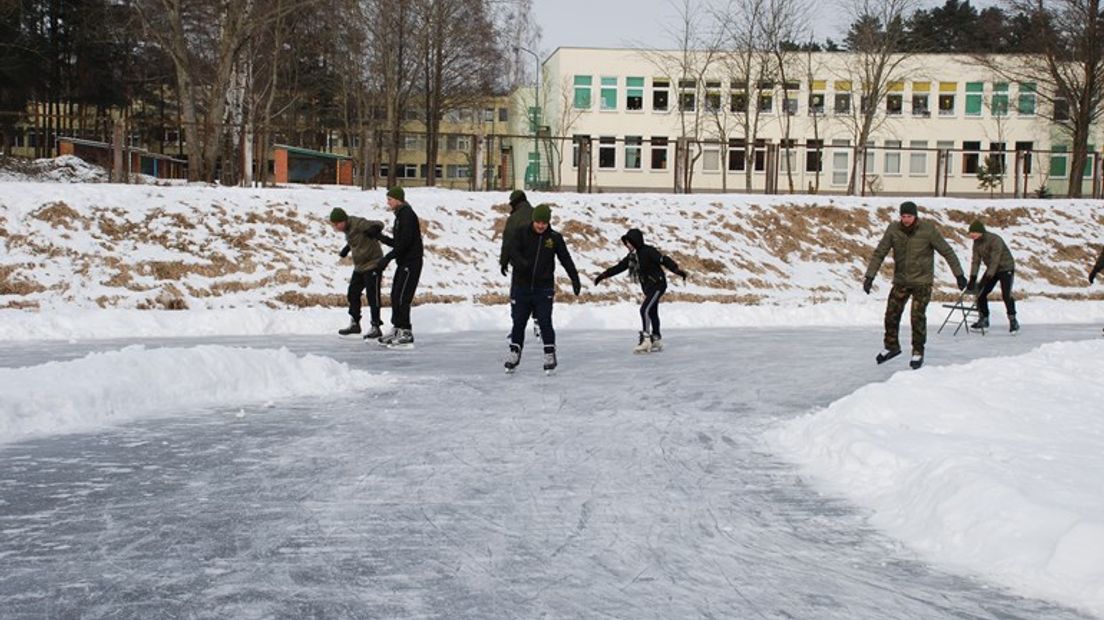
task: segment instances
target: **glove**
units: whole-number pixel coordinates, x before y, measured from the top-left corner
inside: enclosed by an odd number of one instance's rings
[[[581,291],[581,282],[578,280],[574,280],[572,283],[572,289],[575,296],[579,295]]]
[[[677,274],[682,278],[683,283],[685,283],[689,274],[685,271],[682,271]]]
[[[1099,272],[1097,271],[1091,271],[1089,275],[1089,281],[1090,285],[1093,284],[1096,276]]]
[[[599,275],[595,277],[593,281],[595,286],[599,285],[605,278],[603,275]]]
[[[866,277],[863,281],[863,289],[865,294],[869,295],[871,291],[873,282],[873,277]]]
[[[507,276],[508,274],[508,264],[502,264],[500,269],[502,277],[503,276]]]
[[[967,286],[968,282],[966,277],[963,275],[957,275],[956,278],[956,282],[959,290],[964,290]]]
[[[977,281],[976,276],[972,276],[969,280],[967,284],[967,290],[972,291],[977,291]]]
[[[339,253],[340,258],[344,258],[348,256],[351,250],[350,246],[346,245]]]

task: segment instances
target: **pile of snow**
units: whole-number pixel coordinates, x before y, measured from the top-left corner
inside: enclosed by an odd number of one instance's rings
[[[0,307],[48,310],[62,307],[143,309],[306,308],[342,306],[352,262],[337,257],[345,238],[331,229],[327,214],[336,206],[354,215],[392,222],[382,190],[291,188],[273,189],[94,184],[0,183]],[[830,303],[851,304],[869,299],[861,291],[862,272],[886,226],[897,218],[898,197],[530,193],[531,202],[553,202],[553,226],[564,234],[585,283],[581,302],[603,304],[636,299],[640,287],[624,275],[593,287],[592,277],[624,255],[619,239],[629,227],[642,227],[648,239],[677,260],[691,274],[688,282],[672,281],[666,301],[713,302],[774,308]],[[923,216],[939,223],[966,268],[969,262],[968,222],[981,215],[1009,241],[1017,259],[1017,293],[1022,297],[1081,299],[1101,291],[1087,288],[1086,275],[1100,240],[1099,201],[920,199]],[[426,261],[417,298],[419,303],[503,304],[509,287],[498,266],[501,230],[509,210],[506,192],[469,192],[420,188],[406,192],[425,229]],[[935,283],[942,298],[957,294],[949,268],[939,259]],[[889,274],[888,266],[871,298],[884,299]],[[569,291],[568,279],[559,271],[559,289]]]
[[[298,357],[285,349],[267,350],[212,346],[150,349],[134,345],[117,351],[90,354],[81,359],[20,368],[0,368],[0,441],[16,441],[35,435],[96,430],[106,425],[200,408],[234,406],[300,396],[320,396],[381,386],[389,380],[352,368],[331,359],[312,355]]]
[[[54,158],[46,158],[29,161],[5,158],[0,163],[0,182],[41,182],[64,183],[101,183],[109,181],[109,173],[104,169],[71,154]]]
[[[967,364],[900,372],[884,383],[867,385],[819,412],[789,422],[766,436],[769,444],[804,467],[827,488],[873,510],[872,523],[932,560],[987,576],[1031,596],[1048,597],[1104,616],[1104,490],[1100,475],[1104,468],[1104,383],[1104,342],[1052,343],[1022,356],[978,360]]]

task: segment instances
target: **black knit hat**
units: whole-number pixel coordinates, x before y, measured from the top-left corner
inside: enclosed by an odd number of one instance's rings
[[[968,232],[973,233],[980,233],[984,234],[986,231],[984,224],[980,219],[975,219],[969,226]]]
[[[910,201],[906,201],[901,203],[899,211],[900,215],[907,215],[917,216],[917,206],[914,202]]]
[[[528,199],[524,191],[519,189],[512,192],[509,197],[509,203],[511,206],[515,205],[521,201]]]

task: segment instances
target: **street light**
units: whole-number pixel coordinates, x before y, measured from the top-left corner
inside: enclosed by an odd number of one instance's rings
[[[533,56],[535,63],[535,87],[534,102],[532,118],[534,137],[534,154],[536,154],[536,166],[533,175],[534,186],[539,175],[540,160],[539,151],[539,116],[540,112],[539,99],[540,71],[540,60],[538,55],[530,49],[516,45],[512,48],[516,51],[523,51]]]

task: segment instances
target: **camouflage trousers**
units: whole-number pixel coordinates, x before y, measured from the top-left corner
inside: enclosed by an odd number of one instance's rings
[[[910,316],[912,332],[912,351],[923,354],[926,342],[927,332],[926,310],[931,298],[932,285],[908,285],[894,284],[888,297],[885,315],[885,326],[884,345],[886,349],[893,350],[901,348],[899,338],[900,321],[908,300],[912,297],[911,312]]]

